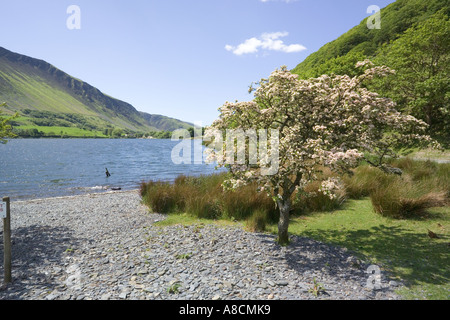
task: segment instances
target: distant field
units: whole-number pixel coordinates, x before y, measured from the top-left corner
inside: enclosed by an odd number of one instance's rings
[[[45,127],[41,127],[29,125],[17,127],[22,130],[31,129],[36,129],[43,132],[47,135],[63,136],[72,137],[80,137],[78,138],[87,137],[91,137],[108,138],[100,131],[91,131],[78,128],[74,127],[61,127],[55,126]]]
[[[416,151],[409,155],[411,157],[417,159],[424,159],[424,160],[428,159],[437,160],[450,161],[450,150],[446,149],[448,150],[441,151],[430,149],[424,149],[426,150],[422,150]]]

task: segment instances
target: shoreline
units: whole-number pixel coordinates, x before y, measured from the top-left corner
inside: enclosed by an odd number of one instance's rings
[[[120,193],[132,193],[139,192],[139,189],[132,189],[130,190],[113,190],[101,192],[96,192],[88,193],[73,195],[61,196],[47,197],[31,199],[19,200],[15,200],[11,199],[11,203],[17,203],[36,202],[48,200],[60,200],[71,199],[79,197],[100,196],[100,195]]]
[[[401,298],[393,292],[400,285],[384,276],[379,290],[373,290],[367,287],[367,263],[358,259],[348,250],[303,237],[292,236],[289,247],[280,247],[272,234],[246,232],[242,228],[202,224],[183,226],[156,227],[153,223],[165,219],[165,215],[150,213],[147,207],[143,205],[138,190],[99,193],[84,195],[11,202],[13,247],[12,284],[0,286],[0,300],[252,300],[397,300]],[[314,296],[310,290],[316,280],[325,288],[324,293]],[[2,281],[3,263],[0,263],[0,281]]]

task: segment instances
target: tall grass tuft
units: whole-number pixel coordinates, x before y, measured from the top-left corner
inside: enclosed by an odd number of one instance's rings
[[[354,199],[358,199],[369,196],[375,190],[382,188],[382,186],[390,184],[397,177],[393,175],[388,175],[381,170],[377,168],[367,165],[362,165],[353,170],[353,175],[346,175],[342,177],[344,184],[346,192],[348,198]]]
[[[177,200],[173,187],[168,183],[158,181],[154,182],[142,183],[140,190],[143,201],[153,212],[160,212],[169,213],[175,211],[177,208]]]
[[[355,199],[363,197],[370,196],[374,211],[384,216],[401,219],[406,218],[422,217],[425,216],[429,208],[448,205],[450,193],[450,164],[443,164],[427,161],[419,161],[408,158],[395,159],[391,161],[390,165],[401,169],[403,172],[402,176],[392,174],[388,174],[379,169],[366,165],[358,167],[353,171],[353,175],[343,177],[348,197]]]
[[[393,161],[393,165],[398,167],[404,171],[413,181],[423,183],[421,184],[428,185],[429,190],[438,188],[447,192],[447,196],[450,196],[450,163],[440,163],[428,161],[413,160],[409,158],[401,158]]]
[[[266,230],[266,226],[268,221],[268,216],[267,212],[261,209],[257,209],[259,210],[254,211],[252,215],[246,220],[246,228],[251,232],[263,232]]]
[[[441,190],[431,190],[425,185],[418,183],[414,184],[410,183],[405,183],[404,179],[398,178],[397,180],[388,185],[373,191],[370,196],[373,207],[376,212],[384,216],[400,219],[421,217],[426,216],[427,212],[426,210],[433,207],[445,206],[448,202],[448,198],[445,191]]]
[[[327,195],[320,191],[322,181],[318,180],[319,181],[314,181],[305,186],[304,192],[294,194],[294,214],[299,215],[307,212],[324,211],[332,211],[340,208],[343,203],[346,199],[346,192],[344,188],[336,191],[333,198],[331,198]]]
[[[200,218],[214,219],[223,218],[234,220],[245,220],[253,215],[255,211],[261,211],[265,213],[267,221],[273,222],[278,220],[278,211],[275,207],[273,200],[264,193],[258,193],[256,185],[250,185],[244,186],[235,191],[224,191],[222,185],[227,174],[217,174],[215,175],[193,177],[183,176],[179,176],[172,184],[164,182],[150,182],[141,184],[141,195],[145,204],[154,212],[163,213],[167,213],[182,212]]]
[[[256,191],[258,186],[251,184],[242,187],[237,190],[223,192],[221,201],[223,217],[239,220],[244,220],[253,215],[254,211],[261,211],[265,212],[269,221],[273,222],[278,220],[278,211],[273,200],[265,193]]]

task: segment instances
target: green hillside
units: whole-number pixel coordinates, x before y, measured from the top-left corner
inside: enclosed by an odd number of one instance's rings
[[[425,21],[438,11],[443,9],[448,16],[450,13],[450,4],[448,0],[398,0],[381,10],[381,29],[367,29],[367,17],[359,24],[335,40],[326,44],[317,51],[308,56],[305,60],[295,67],[292,72],[298,74],[304,79],[312,77],[316,77],[326,73],[334,72],[339,74],[346,73],[351,73],[349,65],[353,66],[352,63],[365,56],[370,57],[375,56],[381,46],[400,37],[406,30],[419,23]]]
[[[138,111],[131,105],[104,94],[94,87],[67,74],[46,62],[9,51],[0,46],[0,102],[7,102],[6,113],[18,112],[20,117],[14,120],[14,126],[17,130],[34,128],[43,132],[54,132],[57,136],[61,132],[78,132],[80,136],[101,136],[115,129],[126,133],[164,131],[171,131],[181,128],[187,128],[193,125],[178,120],[158,115],[154,116]],[[70,130],[60,130],[60,128],[70,128]]]
[[[140,112],[141,116],[150,124],[159,130],[168,131],[173,131],[180,128],[187,129],[194,126],[194,124],[188,123],[172,118],[161,115],[149,114],[144,112]]]
[[[399,111],[413,116],[424,121],[428,124],[428,134],[440,142],[446,149],[450,146],[450,2],[446,0],[398,0],[381,10],[381,29],[368,29],[367,24],[367,18],[337,39],[325,45],[316,52],[312,54],[291,71],[304,79],[317,77],[323,74],[343,74],[354,76],[360,74],[363,70],[354,66],[359,61],[369,59],[377,66],[385,65],[394,70],[396,74],[385,78],[372,80],[366,87],[386,97],[391,98],[396,104]]]

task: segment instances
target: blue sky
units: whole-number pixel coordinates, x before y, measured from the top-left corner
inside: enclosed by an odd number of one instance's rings
[[[373,4],[382,8],[395,1],[391,0],[142,0],[18,0],[10,1],[0,0],[0,46],[12,51],[45,60],[63,71],[96,87],[104,93],[132,104],[138,110],[155,114],[161,114],[187,121],[209,125],[218,115],[218,108],[227,101],[245,101],[253,99],[248,93],[248,85],[268,76],[272,71],[285,64],[290,70],[326,43],[335,39],[368,17],[367,8]],[[71,4],[80,7],[80,29],[69,29],[66,22],[73,14],[66,11]]]

